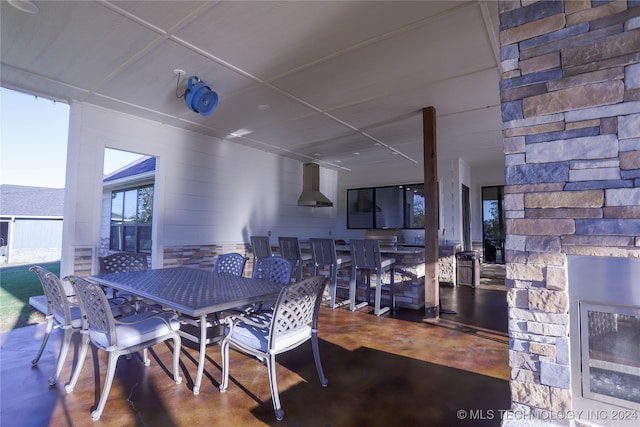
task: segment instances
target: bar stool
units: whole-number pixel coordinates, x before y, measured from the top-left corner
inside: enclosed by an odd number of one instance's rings
[[[298,237],[279,237],[279,241],[280,255],[287,260],[291,261],[296,271],[295,278],[297,282],[302,280],[304,265],[313,263],[313,257],[311,253],[302,253]]]
[[[338,303],[336,302],[337,292],[337,271],[341,268],[345,268],[349,266],[351,262],[351,257],[347,255],[343,255],[337,256],[334,240],[329,238],[311,238],[310,241],[312,249],[313,263],[313,276],[318,275],[320,270],[328,270],[330,302],[329,306],[333,309],[350,303],[348,298]]]
[[[268,236],[251,236],[250,239],[253,252],[254,256],[254,262],[262,258],[274,256],[271,247],[270,240]]]
[[[374,314],[379,316],[390,310],[390,306],[381,308],[381,295],[383,286],[382,281],[382,275],[386,272],[390,272],[390,284],[386,286],[390,294],[390,304],[391,308],[395,308],[395,295],[394,290],[395,262],[395,258],[382,258],[378,239],[352,239],[350,242],[352,262],[352,269],[349,294],[350,296],[350,309],[354,310],[369,304],[370,300],[371,280],[371,273],[374,273],[376,277]],[[366,288],[367,301],[356,305],[356,295],[357,275],[359,271],[364,274]]]

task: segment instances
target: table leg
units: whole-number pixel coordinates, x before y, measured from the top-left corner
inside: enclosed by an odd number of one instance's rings
[[[203,374],[206,351],[207,325],[206,315],[202,315],[200,318],[201,333],[200,334],[200,347],[198,365],[196,378],[193,389],[194,395],[198,395],[199,393],[202,378]]]

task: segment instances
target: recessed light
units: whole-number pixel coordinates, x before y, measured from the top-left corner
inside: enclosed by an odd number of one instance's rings
[[[271,109],[271,106],[266,104],[261,104],[260,106],[259,104],[257,108],[262,111],[267,111]]]
[[[352,154],[357,156],[361,154],[360,152],[352,152],[354,153]]]
[[[33,2],[29,0],[8,0],[8,3],[19,10],[26,13],[33,14],[37,14],[39,11],[39,7]]]

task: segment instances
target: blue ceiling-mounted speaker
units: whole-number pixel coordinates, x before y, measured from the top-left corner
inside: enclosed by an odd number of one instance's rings
[[[218,102],[218,94],[210,89],[209,87],[196,76],[189,77],[187,89],[185,95],[185,101],[187,108],[203,116],[207,116],[213,113],[217,106]]]

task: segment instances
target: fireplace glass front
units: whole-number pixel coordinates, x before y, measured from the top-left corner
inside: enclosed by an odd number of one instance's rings
[[[583,395],[588,398],[599,400],[626,407],[640,409],[640,308],[636,307],[616,306],[582,302],[580,306],[581,316],[581,352]]]
[[[632,420],[625,422],[608,417],[604,425],[638,425],[640,414],[640,258],[577,256],[568,256],[568,270],[569,296],[572,409],[582,414],[629,414],[635,416]]]

